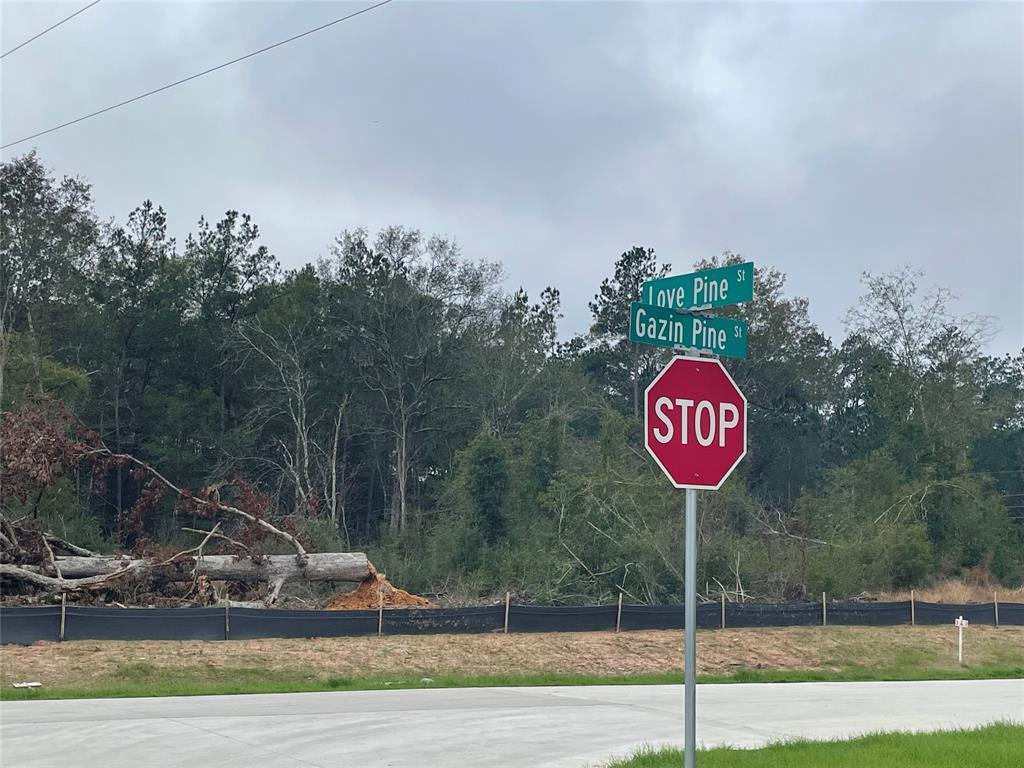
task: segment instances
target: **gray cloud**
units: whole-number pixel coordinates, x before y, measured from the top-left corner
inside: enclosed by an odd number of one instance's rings
[[[679,269],[727,247],[788,272],[792,291],[810,297],[813,316],[829,334],[842,335],[841,317],[859,294],[858,273],[913,264],[960,294],[962,310],[996,315],[1001,327],[992,351],[1020,350],[1024,341],[1024,7],[1018,4],[796,4],[792,5],[396,3],[264,56],[35,142],[44,160],[58,171],[92,179],[100,213],[122,217],[146,196],[164,204],[181,234],[202,214],[215,217],[231,206],[253,213],[271,247],[289,267],[317,257],[342,228],[400,223],[455,236],[468,256],[502,260],[511,286],[523,284],[534,294],[549,283],[563,290],[566,333],[587,327],[586,303],[618,253],[636,243],[650,245]],[[328,3],[104,3],[3,61],[2,129],[7,141],[323,22],[359,6]],[[4,50],[70,11],[68,4],[3,4]]]

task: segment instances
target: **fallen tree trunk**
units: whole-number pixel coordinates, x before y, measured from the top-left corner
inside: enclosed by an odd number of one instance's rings
[[[93,557],[59,556],[54,559],[62,578],[49,577],[40,566],[2,566],[2,576],[59,589],[88,588],[129,573],[159,581],[189,581],[201,574],[211,581],[220,580],[252,583],[263,582],[278,585],[295,580],[360,582],[374,571],[364,553],[307,553],[302,564],[295,555],[267,555],[256,560],[228,555],[207,555],[195,558],[193,562],[177,561],[172,563],[150,558],[133,558],[125,556],[97,556]]]
[[[267,606],[276,602],[283,584],[292,581],[331,581],[360,582],[376,573],[363,553],[322,553],[309,556],[299,534],[290,531],[287,517],[281,528],[269,521],[274,511],[272,499],[238,474],[228,483],[211,484],[197,493],[175,484],[142,458],[109,450],[96,435],[84,428],[64,406],[41,396],[18,411],[20,420],[4,417],[0,443],[14,445],[14,450],[2,452],[0,465],[5,491],[13,489],[10,497],[25,502],[30,494],[40,494],[61,475],[84,470],[101,477],[129,466],[140,493],[124,519],[132,524],[119,532],[125,544],[132,541],[138,550],[147,539],[142,522],[148,510],[156,509],[168,493],[175,495],[175,508],[184,515],[212,520],[211,530],[184,529],[204,537],[198,545],[165,558],[133,555],[100,556],[48,532],[8,520],[0,503],[0,592],[10,582],[55,593],[114,591],[125,585],[136,595],[152,586],[192,582],[186,594],[208,599],[212,581],[268,584]],[[253,550],[270,536],[294,549],[294,555],[260,556]],[[204,547],[212,541],[228,543],[233,554],[205,554]],[[233,489],[234,504],[221,501],[221,488]],[[235,524],[221,531],[227,519]]]

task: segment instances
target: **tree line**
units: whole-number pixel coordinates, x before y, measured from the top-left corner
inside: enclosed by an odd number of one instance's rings
[[[680,499],[642,449],[642,391],[671,353],[627,342],[628,309],[644,282],[671,269],[651,248],[632,247],[595,286],[589,332],[562,339],[556,331],[562,304],[555,286],[534,297],[504,289],[501,265],[466,258],[454,241],[404,227],[342,230],[324,259],[285,271],[263,244],[252,217],[232,210],[216,221],[201,219],[181,244],[169,235],[165,210],[147,200],[120,222],[98,219],[87,181],[57,177],[32,153],[3,162],[0,258],[0,409],[9,437],[0,448],[0,500],[4,513],[101,552],[146,542],[183,543],[197,524],[174,499],[147,499],[145,478],[118,463],[99,478],[85,470],[38,474],[9,449],[31,440],[29,412],[62,407],[114,452],[137,456],[181,487],[235,503],[260,494],[261,512],[322,551],[363,550],[395,582],[424,593],[471,601],[510,589],[522,599],[554,603],[609,601],[620,591],[638,602],[678,601],[682,579]],[[949,292],[922,289],[923,276],[907,268],[864,276],[864,294],[846,316],[846,338],[833,342],[810,319],[807,299],[788,294],[782,272],[764,265],[756,270],[755,300],[727,312],[749,323],[749,358],[726,365],[749,399],[749,455],[720,492],[701,494],[699,581],[707,592],[790,598],[904,588],[968,571],[1018,584],[1024,579],[1024,354],[986,355],[990,320],[957,315]],[[741,255],[727,253],[675,271],[737,263]],[[18,472],[40,475],[20,485]]]

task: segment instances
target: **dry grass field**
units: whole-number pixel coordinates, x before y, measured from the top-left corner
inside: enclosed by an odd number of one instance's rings
[[[0,679],[5,697],[17,681],[39,681],[49,691],[102,692],[151,682],[156,690],[169,681],[180,687],[192,681],[199,692],[211,692],[208,684],[249,682],[254,689],[317,689],[333,679],[343,687],[360,680],[375,686],[403,678],[542,678],[667,677],[682,671],[682,633],[677,631],[640,631],[617,634],[604,632],[539,634],[444,635],[229,641],[76,641],[0,647]],[[1024,673],[1024,627],[971,627],[966,642],[967,671],[956,664],[956,635],[953,627],[842,627],[836,626],[717,630],[701,631],[698,640],[699,674],[710,676],[776,672],[780,673],[833,673],[840,679],[874,676],[908,678],[989,670]]]
[[[989,579],[947,579],[931,586],[915,590],[914,598],[920,601],[936,603],[990,603],[997,597],[1000,602],[1011,603],[1024,603],[1024,586],[1012,588],[995,585]],[[881,593],[876,598],[882,601],[903,601],[911,599],[910,590]]]

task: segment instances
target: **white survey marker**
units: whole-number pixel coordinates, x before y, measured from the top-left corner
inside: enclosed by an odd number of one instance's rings
[[[958,663],[962,665],[963,663],[963,629],[969,626],[969,620],[964,619],[962,615],[953,621],[958,630]]]

